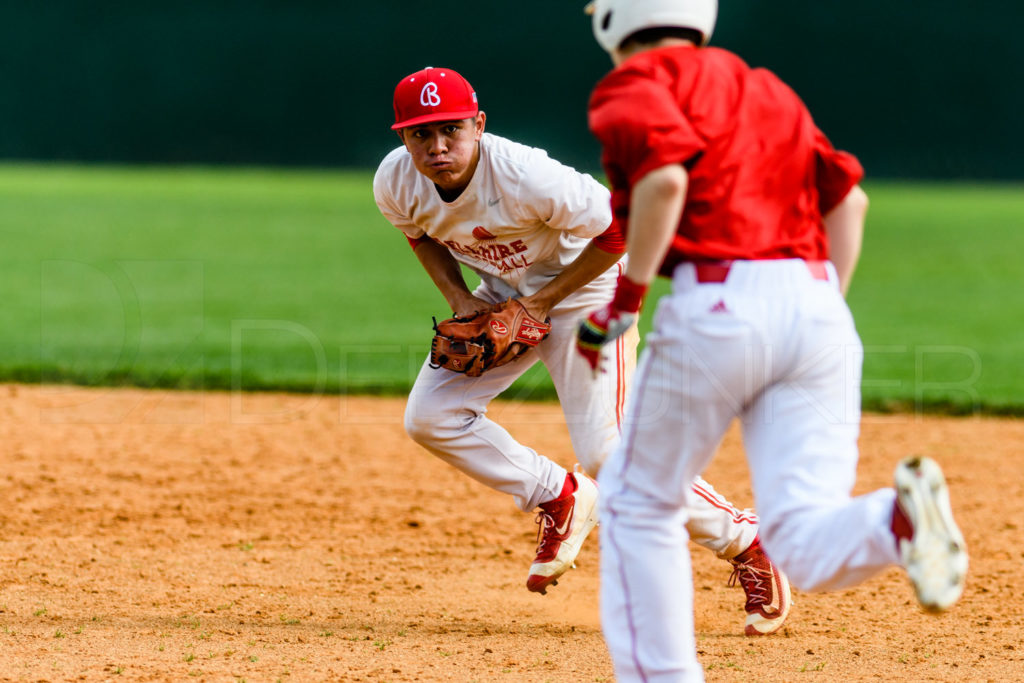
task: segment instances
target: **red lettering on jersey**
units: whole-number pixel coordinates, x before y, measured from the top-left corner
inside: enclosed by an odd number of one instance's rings
[[[524,257],[513,257],[513,258],[502,261],[500,265],[502,272],[506,272],[520,268],[526,268],[533,264]]]
[[[455,253],[472,257],[485,261],[503,273],[528,267],[533,264],[525,255],[519,256],[514,255],[527,251],[528,247],[520,239],[508,244],[486,244],[473,246],[461,244],[453,240],[439,242]],[[487,231],[479,225],[474,231],[474,237],[481,237],[477,233],[477,229]]]
[[[476,226],[472,231],[473,236],[479,240],[490,240],[495,239],[495,235],[492,234],[482,226]]]

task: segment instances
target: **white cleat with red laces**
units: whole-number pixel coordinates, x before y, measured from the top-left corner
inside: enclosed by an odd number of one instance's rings
[[[527,588],[531,591],[545,594],[548,587],[557,584],[557,579],[568,570],[574,567],[574,562],[587,536],[598,523],[598,489],[594,482],[581,474],[569,474],[577,484],[576,489],[573,493],[539,506],[537,521],[539,525],[537,553],[528,575]]]
[[[747,614],[745,625],[745,634],[749,636],[770,635],[782,628],[788,616],[791,605],[791,589],[787,578],[771,561],[760,546],[759,538],[755,538],[753,545],[730,561],[734,568],[729,583],[731,587],[738,582],[742,587],[746,595],[745,610]]]

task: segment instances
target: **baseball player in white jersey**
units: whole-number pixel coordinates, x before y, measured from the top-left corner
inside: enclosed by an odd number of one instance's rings
[[[626,388],[634,369],[638,336],[635,326],[618,340],[604,373],[595,373],[575,351],[576,324],[582,315],[609,302],[622,266],[623,243],[605,235],[611,221],[609,193],[601,183],[550,158],[544,151],[484,132],[485,116],[468,81],[451,69],[429,67],[401,79],[394,94],[395,125],[403,144],[384,158],[374,178],[374,197],[383,215],[406,236],[421,263],[456,315],[468,315],[514,296],[538,319],[550,318],[551,334],[524,357],[475,378],[424,363],[409,397],[404,424],[410,436],[424,448],[484,484],[512,496],[522,511],[538,509],[539,545],[527,579],[528,590],[543,593],[572,565],[586,536],[597,522],[597,487],[590,478],[569,471],[516,439],[486,416],[487,405],[538,360],[546,366],[561,402],[577,461],[593,477],[618,439]],[[733,564],[734,576],[746,591],[746,634],[770,634],[782,626],[791,605],[788,583],[760,549],[756,514],[735,508],[702,479],[696,479],[688,530],[691,539]],[[482,279],[480,285],[470,293],[459,266],[464,263]]]

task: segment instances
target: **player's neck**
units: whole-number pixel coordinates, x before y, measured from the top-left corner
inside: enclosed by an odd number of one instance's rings
[[[446,203],[451,203],[458,199],[469,184],[452,189],[447,189],[435,183],[436,190],[441,199]]]
[[[676,37],[665,37],[655,42],[649,43],[643,43],[629,42],[623,47],[615,50],[612,54],[613,63],[617,66],[624,62],[628,58],[640,53],[661,48],[682,46],[686,45],[695,47],[695,43],[687,39]]]

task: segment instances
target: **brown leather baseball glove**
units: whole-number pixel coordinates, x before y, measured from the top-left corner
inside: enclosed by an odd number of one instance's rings
[[[454,317],[438,322],[434,320],[435,335],[432,341],[430,365],[436,369],[441,367],[473,377],[478,377],[488,370],[509,363],[540,343],[549,334],[551,327],[549,321],[541,321],[531,316],[520,302],[512,298],[494,306],[491,310],[479,312],[467,317]]]

